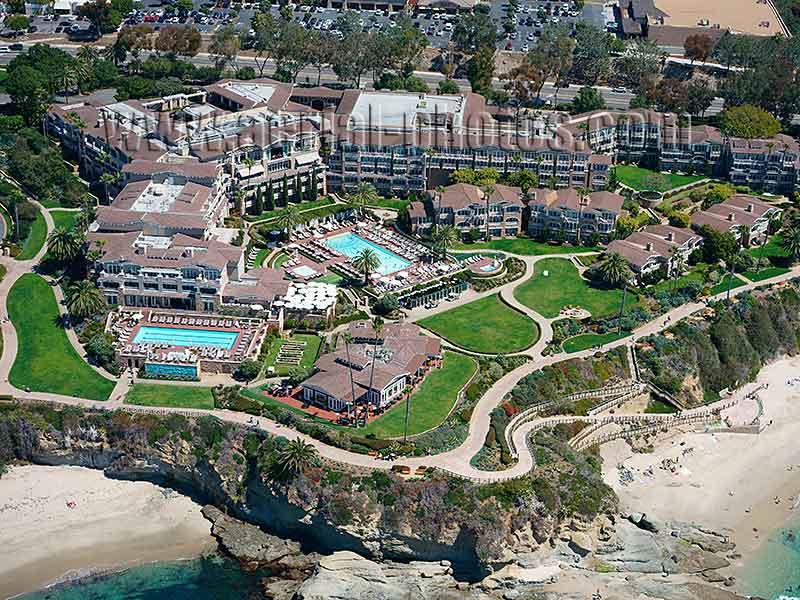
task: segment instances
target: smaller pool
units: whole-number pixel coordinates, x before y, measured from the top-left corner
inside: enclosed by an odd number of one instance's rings
[[[410,267],[412,263],[389,251],[355,234],[349,232],[326,239],[324,242],[327,246],[341,253],[349,258],[353,258],[360,254],[364,249],[368,248],[374,251],[380,263],[375,271],[381,275],[388,275]]]
[[[497,270],[499,266],[493,262],[486,265],[479,267],[479,270],[483,272],[492,272]]]
[[[148,363],[145,366],[145,373],[155,375],[189,377],[197,377],[197,370],[196,366],[184,365],[158,364]]]
[[[185,347],[200,346],[211,346],[226,349],[232,348],[238,336],[238,332],[174,328],[162,327],[142,326],[132,342],[136,344],[145,344],[149,343],[158,344],[165,343],[175,346]]]

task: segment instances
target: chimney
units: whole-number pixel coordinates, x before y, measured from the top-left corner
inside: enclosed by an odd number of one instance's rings
[[[652,242],[647,242],[645,246],[645,249],[649,252],[653,250],[653,247]]]
[[[671,242],[674,241],[674,232],[670,231],[667,235],[667,241]]]
[[[728,214],[727,220],[731,222],[735,221],[734,220],[734,212],[733,214],[732,212]]]
[[[753,212],[754,206],[752,203],[748,203],[746,208],[746,212],[751,213]]]

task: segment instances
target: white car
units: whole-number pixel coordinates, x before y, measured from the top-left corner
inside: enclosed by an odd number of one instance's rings
[[[523,45],[520,50],[521,50],[521,52],[525,53],[529,52],[530,49],[528,43],[524,44]]]

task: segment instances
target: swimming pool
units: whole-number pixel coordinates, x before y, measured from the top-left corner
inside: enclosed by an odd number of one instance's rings
[[[412,263],[385,249],[355,234],[349,232],[326,239],[324,242],[327,246],[350,258],[357,256],[363,249],[368,248],[374,251],[378,258],[380,263],[375,271],[381,275],[387,275],[410,267]]]
[[[159,343],[167,343],[174,346],[190,347],[195,346],[212,346],[227,349],[232,348],[238,336],[238,332],[158,327],[142,326],[132,342],[136,344]]]

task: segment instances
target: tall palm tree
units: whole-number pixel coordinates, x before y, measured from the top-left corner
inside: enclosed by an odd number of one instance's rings
[[[490,198],[495,194],[495,188],[492,186],[485,186],[482,190],[484,194],[485,205],[486,215],[485,217],[486,221],[486,225],[485,238],[487,242],[490,241],[489,206]]]
[[[300,211],[296,205],[289,205],[280,211],[278,218],[278,222],[285,230],[287,239],[289,239],[294,228],[300,221]]]
[[[779,244],[790,256],[793,261],[800,259],[800,224],[795,223],[791,223],[782,230]]]
[[[343,337],[345,345],[351,389],[351,403],[347,405],[348,418],[352,423],[352,417],[351,412],[355,405],[356,400],[352,364],[350,357],[350,353],[349,346],[352,342],[353,338],[350,332],[345,332]],[[358,427],[358,423],[356,419],[356,428]]]
[[[403,439],[404,445],[407,441],[409,416],[410,412],[411,396],[412,387],[407,385],[404,390],[406,397],[406,401],[404,421],[404,434]]]
[[[353,259],[353,265],[356,269],[364,274],[364,285],[368,285],[370,274],[377,269],[380,264],[380,260],[375,250],[368,248],[363,248]]]
[[[110,201],[109,186],[113,186],[117,184],[122,178],[121,173],[115,171],[111,172],[106,172],[101,175],[99,179],[103,183],[104,187],[104,192],[106,201]]]
[[[383,328],[383,319],[380,317],[375,317],[372,322],[374,333],[373,352],[369,384],[370,395],[372,394],[373,386],[374,371],[377,360],[377,350],[379,338]],[[370,411],[370,399],[367,395],[366,410],[366,417],[365,424],[369,423],[368,422]]]
[[[346,195],[346,202],[355,208],[358,212],[359,216],[363,216],[364,208],[367,206],[375,204],[379,200],[379,196],[374,186],[370,183],[362,182],[357,185],[350,194]]]
[[[741,254],[738,251],[725,261],[728,269],[728,279],[726,288],[726,301],[730,301],[730,297],[735,270],[743,266],[744,260]]]
[[[598,267],[598,271],[603,281],[607,284],[614,287],[620,287],[629,281],[632,275],[628,262],[618,253],[612,252],[607,257]]]
[[[579,197],[578,220],[576,232],[576,245],[581,245],[581,224],[582,214],[583,208],[588,197],[589,197],[590,191],[587,187],[582,186],[575,189]]]
[[[446,225],[436,230],[434,237],[434,249],[440,254],[442,258],[446,258],[448,249],[455,245],[458,241],[460,237],[459,231],[452,225]]]
[[[445,193],[445,187],[442,185],[438,185],[436,189],[438,204],[436,208],[435,214],[434,231],[438,230],[441,217],[441,206],[443,194]]]
[[[126,60],[128,52],[128,46],[118,38],[113,43],[105,48],[103,52],[104,58],[111,61],[118,67]]]
[[[319,460],[317,451],[312,445],[307,443],[301,439],[294,439],[286,443],[277,451],[274,466],[276,470],[276,475],[287,479],[305,471],[309,468],[317,465]]]
[[[105,305],[105,300],[101,291],[90,280],[80,280],[70,289],[69,296],[67,300],[67,307],[71,315],[82,319],[101,312]]]
[[[100,51],[94,46],[85,45],[81,46],[76,55],[77,60],[93,65],[100,57]]]
[[[57,261],[64,264],[72,261],[80,254],[81,244],[81,240],[75,231],[60,227],[56,227],[48,236],[48,253]]]

